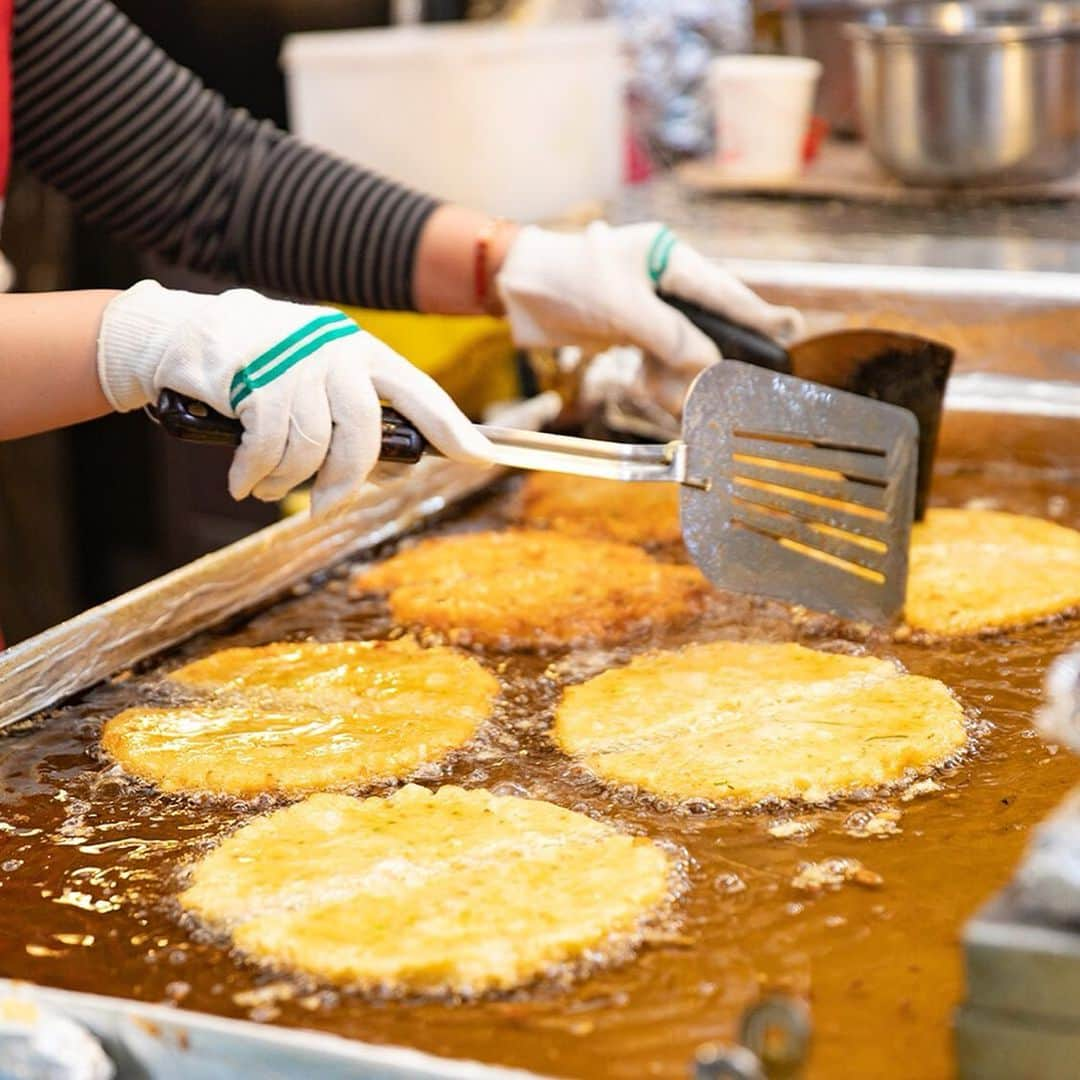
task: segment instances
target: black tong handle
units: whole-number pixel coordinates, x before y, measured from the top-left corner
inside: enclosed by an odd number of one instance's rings
[[[729,320],[697,304],[662,291],[658,295],[663,301],[677,310],[716,344],[723,357],[760,367],[784,374],[791,374],[793,370],[791,358],[786,349],[764,334]]]
[[[731,321],[694,303],[661,291],[659,297],[685,316],[715,343],[724,357],[787,374],[792,372],[791,358],[784,348],[767,336]],[[182,440],[213,445],[236,446],[240,444],[243,429],[239,420],[227,417],[204,404],[171,390],[162,390],[156,405],[148,407],[147,412],[167,433]],[[382,439],[380,460],[404,464],[418,463],[429,444],[411,422],[393,409],[384,407],[382,414]]]
[[[155,406],[149,406],[147,412],[168,434],[186,441],[234,447],[240,444],[244,428],[239,420],[225,416],[203,403],[171,390],[163,390]],[[413,424],[393,409],[384,407],[382,411],[382,428],[380,460],[403,464],[413,464],[419,461],[427,448],[427,441]]]

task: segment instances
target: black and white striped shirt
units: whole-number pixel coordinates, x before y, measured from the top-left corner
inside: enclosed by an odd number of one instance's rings
[[[230,107],[191,73],[171,60],[107,0],[15,0],[12,48],[14,155],[19,161],[70,198],[82,213],[135,245],[191,269],[292,296],[377,307],[412,308],[412,272],[419,234],[436,201],[308,146],[271,125]]]

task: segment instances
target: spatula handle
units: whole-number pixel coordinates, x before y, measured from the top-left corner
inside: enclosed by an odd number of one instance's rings
[[[729,320],[718,314],[690,301],[661,290],[658,295],[661,299],[684,315],[700,330],[715,343],[723,357],[786,374],[792,374],[792,361],[786,349],[764,334]]]
[[[239,446],[244,428],[239,420],[227,417],[206,405],[171,390],[163,390],[156,404],[147,410],[151,417],[170,434],[182,440],[214,445]],[[413,464],[419,461],[429,446],[423,435],[407,420],[393,409],[384,407],[382,411],[382,427],[380,460],[403,464]]]

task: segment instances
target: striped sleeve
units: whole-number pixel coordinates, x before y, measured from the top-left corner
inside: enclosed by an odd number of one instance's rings
[[[16,0],[12,48],[14,156],[71,199],[82,214],[143,250],[152,250],[181,265],[222,278],[297,297],[389,308],[413,308],[412,277],[418,238],[436,201],[313,148],[242,111],[231,109],[186,69],[174,63],[107,0]]]

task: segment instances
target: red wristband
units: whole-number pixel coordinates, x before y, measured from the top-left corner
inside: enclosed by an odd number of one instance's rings
[[[481,311],[490,312],[492,308],[490,290],[491,278],[489,273],[491,244],[500,227],[506,223],[503,218],[491,218],[482,226],[475,241],[473,266],[474,272],[474,301]]]

